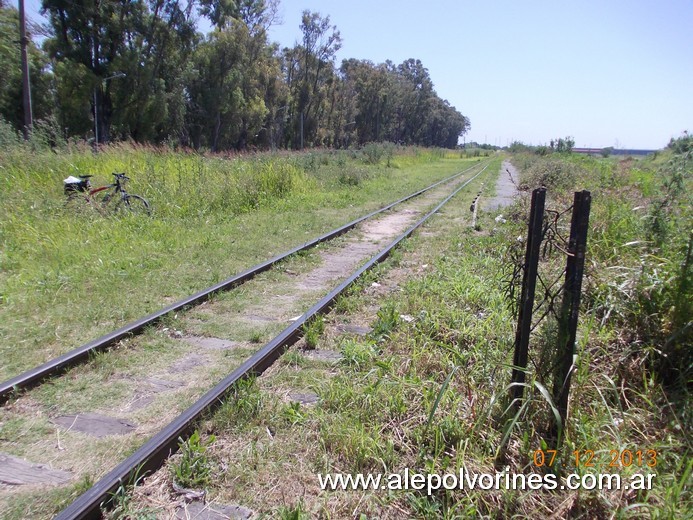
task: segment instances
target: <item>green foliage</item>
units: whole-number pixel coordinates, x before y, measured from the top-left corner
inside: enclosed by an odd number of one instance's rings
[[[55,121],[54,138],[98,139],[99,143],[121,140],[208,149],[212,151],[326,146],[340,148],[382,141],[455,148],[459,137],[469,129],[469,120],[436,94],[427,70],[419,60],[409,59],[398,66],[388,63],[376,65],[366,61],[346,60],[339,71],[334,63],[343,38],[328,16],[306,10],[301,14],[301,42],[280,52],[268,38],[268,30],[277,16],[277,0],[200,1],[199,11],[215,28],[206,36],[196,32],[194,10],[174,0],[90,3],[85,4],[46,0],[43,5],[51,28],[42,50],[30,43],[32,88],[35,120]],[[5,80],[0,87],[0,114],[18,130],[22,125],[19,56],[16,40],[17,11],[2,4],[0,15],[0,76]],[[372,165],[381,161],[369,153],[365,155]]]
[[[8,2],[2,1],[0,5],[0,79],[0,116],[16,130],[21,130],[24,125],[24,116],[23,111],[21,61],[19,41],[19,15],[17,9]],[[31,81],[32,111],[34,121],[48,118],[53,108],[53,102],[51,94],[51,75],[48,71],[48,61],[45,55],[31,39],[32,35],[38,32],[38,27],[28,23],[27,34],[30,39],[27,46],[29,70]]]
[[[304,423],[305,419],[305,415],[303,411],[299,402],[291,402],[282,407],[281,414],[284,420],[293,426]]]
[[[514,154],[519,153],[526,152],[531,150],[531,147],[519,141],[513,141],[508,148],[509,151]]]
[[[275,87],[280,68],[277,59],[272,55],[265,31],[255,30],[239,20],[233,20],[221,29],[210,34],[209,38],[198,46],[192,58],[194,71],[187,86],[190,110],[186,113],[189,143],[196,148],[204,147],[213,150],[242,149],[252,142],[262,142],[274,148],[277,130],[276,114],[271,114],[266,93]]]
[[[387,162],[387,166],[390,166],[390,163],[393,157],[394,144],[390,143],[368,143],[363,148],[364,162],[374,165],[379,164],[384,158]]]
[[[251,335],[250,336],[249,341],[254,344],[258,344],[262,342],[264,335],[261,331],[253,331]]]
[[[308,511],[306,511],[305,506],[302,500],[292,506],[282,506],[276,509],[276,513],[277,517],[281,520],[310,520],[310,515]]]
[[[688,131],[684,131],[682,136],[676,139],[672,138],[666,147],[671,150],[676,154],[685,154],[693,151],[693,135],[689,135]]]
[[[611,320],[626,326],[642,345],[639,350],[667,383],[674,385],[688,379],[692,361],[688,345],[691,337],[690,317],[693,307],[693,291],[691,284],[691,224],[692,220],[691,152],[670,155],[656,170],[646,170],[646,164],[632,165],[625,161],[618,166],[619,170],[629,166],[631,174],[637,181],[634,187],[627,191],[610,188],[616,175],[612,172],[611,179],[603,176],[606,192],[596,214],[592,219],[594,231],[588,240],[590,249],[604,264],[596,264],[606,267],[593,272],[594,284],[587,300],[604,322]]]
[[[323,17],[320,13],[304,10],[301,19],[301,41],[292,48],[284,49],[282,57],[282,69],[286,71],[286,86],[289,95],[282,102],[285,108],[280,125],[283,129],[282,142],[287,148],[300,149],[306,146],[330,146],[334,140],[334,127],[328,126],[327,115],[330,111],[330,106],[337,98],[338,81],[335,75],[334,63],[342,42],[341,36],[335,25],[331,24],[329,16]],[[337,118],[337,125],[345,126],[346,120]]]
[[[544,185],[548,190],[555,190],[564,191],[576,185],[583,173],[579,165],[572,163],[568,163],[559,159],[550,157],[543,160],[539,160],[532,163],[531,166],[524,171],[521,181],[521,187],[525,189],[533,189]]]
[[[21,141],[21,137],[18,131],[14,127],[4,120],[0,114],[0,148],[4,148],[17,147]]]
[[[560,153],[570,153],[575,145],[574,137],[566,137],[564,138],[559,138],[555,140],[551,140],[550,144],[550,148]]]
[[[655,247],[660,248],[678,226],[681,220],[690,217],[690,208],[691,196],[688,190],[692,176],[691,169],[693,162],[693,149],[686,152],[675,154],[660,170],[660,175],[663,179],[661,190],[661,195],[654,200],[651,206],[647,229],[648,233],[647,239],[654,241]],[[685,148],[685,145],[677,145],[676,148]]]
[[[196,489],[203,488],[211,482],[214,466],[207,453],[208,449],[216,440],[215,436],[210,436],[206,441],[202,441],[198,430],[194,430],[196,431],[186,440],[179,439],[180,456],[174,463],[170,465],[170,469],[175,482],[182,487],[189,489]]]
[[[339,423],[324,421],[320,426],[320,440],[325,450],[333,454],[346,464],[345,470],[355,473],[385,468],[389,467],[394,457],[394,445],[392,440],[384,431],[367,426],[368,422],[362,421],[357,418],[347,416]]]
[[[613,153],[614,149],[613,147],[606,147],[601,150],[601,156],[605,158],[609,157],[612,153]]]
[[[349,168],[344,168],[340,173],[338,179],[340,183],[346,186],[359,186],[363,181],[368,179],[370,175],[368,171],[364,169],[356,167],[351,167]]]
[[[140,482],[141,478],[137,474],[129,485],[121,484],[109,499],[108,510],[102,510],[102,515],[108,520],[156,520],[157,516],[157,512],[154,508],[138,506],[135,501],[131,492],[132,488]]]
[[[691,173],[691,162],[693,158],[693,150],[678,153],[660,168],[659,175],[663,182],[658,196],[652,200],[645,226],[646,235],[651,245],[651,252],[641,257],[641,268],[636,300],[641,316],[638,327],[643,335],[659,345],[658,365],[661,374],[666,377],[673,372],[679,375],[682,381],[686,379],[693,364],[693,354],[689,347],[693,334],[691,318],[693,311],[693,237],[691,233],[693,198],[693,177]],[[675,149],[684,149],[685,145],[671,147]]]
[[[511,153],[515,154],[532,152],[533,153],[540,156],[546,156],[553,152],[564,153],[570,153],[574,147],[575,142],[573,137],[566,137],[564,138],[552,139],[548,146],[544,145],[534,146],[527,145],[519,141],[515,141],[507,148]]]
[[[317,316],[303,326],[303,333],[307,348],[312,349],[316,348],[320,337],[323,333],[325,328],[324,318],[321,316]]]
[[[338,144],[353,138],[350,132],[355,131],[360,144],[388,141],[400,144],[420,144],[426,146],[438,146],[452,149],[457,147],[458,138],[470,128],[470,121],[436,94],[427,70],[419,60],[410,59],[397,66],[389,63],[376,65],[368,61],[351,59],[343,61],[340,71],[345,79],[344,90],[344,111],[352,122],[347,128],[337,129]],[[373,163],[380,160],[378,149],[368,149],[367,159]],[[347,137],[341,137],[341,131]]]
[[[392,303],[388,303],[379,310],[377,314],[377,319],[373,325],[372,330],[369,334],[370,337],[377,341],[381,341],[394,331],[400,322],[400,318],[396,306]]]
[[[185,101],[184,72],[194,43],[199,36],[195,33],[193,13],[172,0],[153,5],[141,0],[131,3],[107,3],[77,4],[48,0],[42,5],[55,33],[44,43],[49,57],[55,61],[55,72],[58,79],[58,101],[61,108],[61,126],[67,128],[70,134],[83,136],[94,127],[91,115],[97,114],[99,142],[109,142],[113,126],[119,136],[132,138],[138,141],[159,141],[180,130]]]
[[[353,368],[355,370],[361,370],[363,367],[368,365],[378,355],[378,351],[372,343],[366,341],[365,343],[352,340],[344,340],[340,346],[341,353],[343,357],[341,363],[345,366]]]
[[[248,426],[249,422],[258,416],[263,408],[265,400],[264,395],[257,386],[254,379],[245,379],[237,382],[229,396],[215,415],[214,421],[217,428],[233,431],[241,430]]]

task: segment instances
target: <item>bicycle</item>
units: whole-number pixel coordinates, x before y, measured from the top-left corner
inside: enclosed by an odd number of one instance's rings
[[[69,202],[76,200],[84,200],[102,213],[109,211],[114,213],[129,212],[129,213],[151,215],[151,208],[149,202],[142,196],[127,193],[124,187],[125,182],[131,179],[124,173],[113,173],[115,178],[113,184],[92,188],[90,179],[94,175],[80,175],[76,178],[71,176],[64,180],[64,190]],[[102,196],[98,195],[108,190],[112,190]]]

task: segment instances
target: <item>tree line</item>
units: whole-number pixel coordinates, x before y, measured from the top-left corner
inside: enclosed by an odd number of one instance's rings
[[[345,59],[338,67],[336,55],[342,44],[341,35],[328,16],[304,10],[300,25],[300,39],[292,48],[282,48],[268,39],[268,30],[276,21],[279,0],[42,0],[42,12],[48,19],[46,38],[40,48],[31,42],[29,50],[34,119],[57,137],[95,139],[101,144],[113,140],[132,140],[138,143],[172,143],[215,151],[260,148],[345,147],[379,141],[453,148],[470,126],[469,119],[437,95],[427,69],[419,60],[409,59],[400,64]],[[5,0],[0,0],[0,116],[19,130],[23,128],[21,77],[17,10]],[[197,30],[197,17],[207,18],[213,29],[206,35]]]

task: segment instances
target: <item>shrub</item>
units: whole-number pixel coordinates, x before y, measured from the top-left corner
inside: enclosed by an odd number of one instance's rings
[[[338,178],[339,183],[348,186],[358,186],[363,181],[368,179],[369,175],[368,171],[362,168],[354,167],[349,168],[341,171]]]
[[[181,456],[179,460],[171,466],[173,477],[176,483],[185,488],[197,489],[205,487],[210,483],[213,470],[213,465],[206,452],[214,442],[216,437],[212,436],[204,443],[200,437],[199,431],[196,430],[186,442],[179,438],[179,445],[181,452]]]
[[[390,162],[394,154],[395,145],[392,143],[385,142],[381,143],[369,143],[364,146],[362,150],[364,157],[364,162],[373,165],[379,164],[384,157],[387,161],[387,165],[390,166]]]
[[[0,115],[0,148],[5,149],[15,146],[19,145],[21,142],[21,137],[19,133],[6,121]]]
[[[537,187],[544,186],[549,190],[562,191],[573,187],[576,183],[580,175],[584,173],[580,167],[574,164],[559,159],[547,158],[547,159],[536,161],[526,170],[521,186],[522,189],[533,189]]]

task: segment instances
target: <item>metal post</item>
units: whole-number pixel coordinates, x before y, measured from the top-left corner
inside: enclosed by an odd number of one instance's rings
[[[19,14],[20,36],[21,63],[22,73],[23,114],[24,121],[23,128],[24,140],[28,140],[33,124],[32,106],[30,84],[30,74],[27,51],[28,39],[26,32],[26,21],[24,4],[24,0],[19,0]]]
[[[511,394],[515,408],[517,408],[524,394],[525,370],[527,366],[529,341],[534,303],[540,248],[541,243],[546,191],[546,188],[537,188],[532,192],[531,207],[521,295],[518,316],[518,323],[516,334],[512,377]]]
[[[566,425],[569,390],[574,361],[576,336],[578,321],[581,287],[584,270],[586,247],[591,201],[591,195],[589,191],[575,192],[568,251],[563,298],[558,321],[558,336],[557,343],[558,367],[554,377],[553,388],[553,397],[561,419],[561,424],[556,424],[554,435],[558,446],[561,442],[562,432]]]

